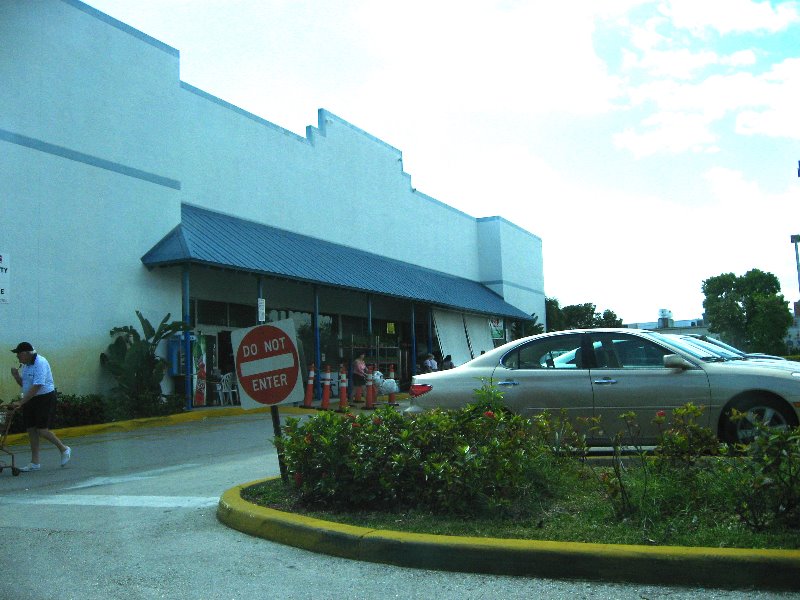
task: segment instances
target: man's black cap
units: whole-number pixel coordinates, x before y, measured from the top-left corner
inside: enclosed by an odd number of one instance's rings
[[[15,349],[10,350],[14,353],[25,352],[35,352],[33,346],[28,342],[20,342]]]

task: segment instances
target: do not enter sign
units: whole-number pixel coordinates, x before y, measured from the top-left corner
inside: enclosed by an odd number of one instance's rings
[[[293,320],[285,320],[264,325],[234,331],[231,336],[235,351],[235,361],[240,397],[243,406],[273,405],[292,402],[299,402],[303,400],[302,386],[299,376],[299,361]]]

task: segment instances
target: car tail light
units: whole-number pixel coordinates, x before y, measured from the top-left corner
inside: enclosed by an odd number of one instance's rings
[[[412,384],[409,389],[409,394],[414,397],[418,397],[432,390],[432,386],[428,384]]]

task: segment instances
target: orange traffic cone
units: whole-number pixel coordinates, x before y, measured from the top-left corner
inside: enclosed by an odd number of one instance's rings
[[[373,367],[370,365],[367,370],[366,385],[366,403],[364,408],[368,410],[375,408],[375,394],[373,384]]]
[[[320,410],[329,410],[330,390],[331,379],[330,366],[326,365],[322,380],[323,386],[322,396],[322,400]]]
[[[312,404],[313,396],[313,392],[315,377],[315,365],[312,363],[309,367],[309,372],[305,394],[304,401],[302,408],[310,409],[314,408]]]
[[[339,406],[337,410],[340,412],[345,412],[348,407],[347,373],[344,364],[340,365],[339,382]]]

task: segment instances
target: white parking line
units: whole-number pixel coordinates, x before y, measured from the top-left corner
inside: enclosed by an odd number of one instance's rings
[[[80,483],[64,488],[65,489],[80,489],[105,485],[111,485],[121,483],[125,483],[154,477],[166,473],[198,466],[197,464],[184,464],[180,465],[147,471],[124,476],[106,477],[99,477],[91,478]]]
[[[101,506],[135,508],[203,508],[217,505],[220,497],[168,496],[142,496],[120,495],[80,495],[18,495],[0,496],[0,503],[11,504],[38,505]]]

